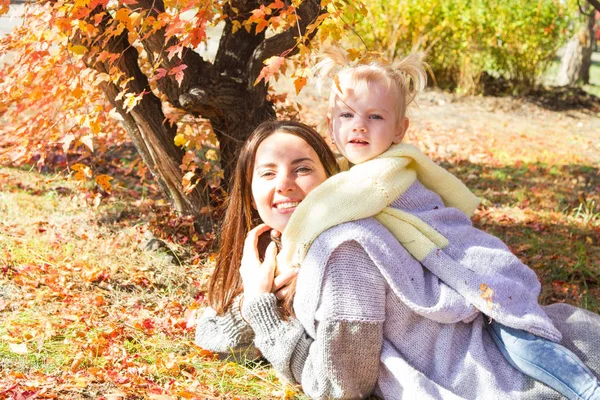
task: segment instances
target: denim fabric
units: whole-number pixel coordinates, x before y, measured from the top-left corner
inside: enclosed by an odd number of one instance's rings
[[[518,370],[531,377],[548,385],[569,399],[578,400],[600,400],[600,382],[594,375],[573,352],[556,343],[536,336],[526,331],[514,329],[493,321],[488,326],[491,334],[498,347],[509,362]]]

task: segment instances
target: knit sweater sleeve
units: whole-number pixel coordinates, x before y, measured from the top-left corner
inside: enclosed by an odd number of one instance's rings
[[[347,242],[338,247],[331,255],[325,268],[323,282],[320,291],[320,303],[315,313],[315,337],[311,337],[297,319],[283,321],[277,311],[275,295],[265,294],[243,305],[242,313],[256,333],[255,344],[278,371],[290,381],[300,383],[305,393],[312,398],[364,398],[372,392],[377,382],[379,363],[383,339],[383,320],[386,286],[385,281],[365,252],[356,242]]]
[[[231,307],[222,315],[217,315],[215,311],[211,308],[207,308],[198,320],[196,325],[195,344],[203,348],[218,354],[221,359],[232,359],[238,361],[257,358],[259,354],[253,343],[254,333],[249,324],[241,318],[240,305],[243,296],[240,295],[234,299]]]

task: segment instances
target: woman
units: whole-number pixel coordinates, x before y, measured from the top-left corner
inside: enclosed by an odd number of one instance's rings
[[[298,274],[292,318],[290,306],[279,309],[274,293],[290,281],[293,271],[288,269],[274,280],[277,248],[272,244],[261,252],[260,238],[271,229],[283,231],[292,212],[308,193],[335,171],[333,156],[317,133],[304,125],[286,122],[270,122],[256,129],[241,153],[223,230],[220,257],[211,283],[209,299],[214,312],[205,313],[199,322],[196,339],[197,345],[223,353],[239,352],[252,347],[252,340],[273,366],[289,380],[300,383],[307,394],[315,398],[361,398],[373,393],[389,398],[561,398],[554,391],[526,377],[511,367],[495,345],[483,315],[414,259],[385,228],[371,218],[343,224],[322,233],[312,245]],[[600,316],[565,305],[555,305],[544,308],[563,336],[562,344],[572,349],[598,375],[600,360],[594,346],[600,346]],[[264,223],[252,229],[257,212]]]

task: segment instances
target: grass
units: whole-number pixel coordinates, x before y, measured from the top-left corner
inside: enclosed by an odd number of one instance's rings
[[[162,256],[140,250],[148,215],[156,211],[147,204],[117,195],[95,209],[86,203],[85,194],[70,182],[37,173],[0,167],[0,329],[0,397],[17,397],[33,391],[40,395],[63,398],[95,398],[111,393],[122,398],[279,398],[296,396],[296,391],[280,382],[269,367],[219,361],[213,354],[194,345],[192,320],[185,318],[202,305],[200,299],[209,269],[202,263],[175,266]],[[115,215],[130,215],[130,220],[119,220]]]

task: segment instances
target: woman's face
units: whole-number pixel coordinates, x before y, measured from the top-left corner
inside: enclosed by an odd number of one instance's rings
[[[305,198],[307,194],[327,179],[327,174],[316,152],[309,144],[299,137],[292,134],[281,132],[276,132],[264,140],[259,146],[256,153],[252,181],[252,187],[253,205],[257,210],[262,221],[273,229],[282,232],[299,203]]]

